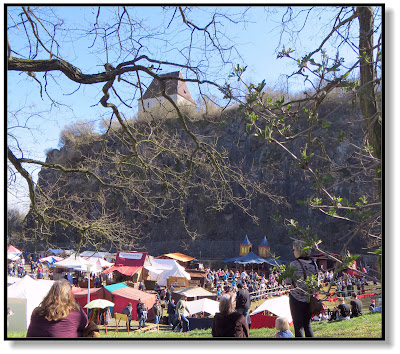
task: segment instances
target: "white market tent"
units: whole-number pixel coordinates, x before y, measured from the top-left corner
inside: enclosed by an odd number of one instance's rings
[[[285,317],[288,321],[290,323],[292,322],[292,318],[290,309],[289,304],[289,297],[285,295],[283,296],[272,298],[267,300],[263,303],[250,314],[252,316],[264,311],[268,311],[279,317]]]
[[[115,258],[115,254],[114,254],[107,252],[101,252],[89,251],[85,251],[79,254],[82,257],[99,258],[105,260],[110,260],[114,258]]]
[[[197,286],[190,286],[192,287],[187,287],[183,289],[176,291],[174,291],[174,293],[182,295],[184,295],[188,298],[210,297],[215,297],[218,295],[207,290],[201,287]]]
[[[97,266],[99,266],[102,268],[108,268],[115,264],[110,262],[109,262],[102,258],[92,257],[91,257],[87,259],[88,262]]]
[[[55,267],[62,268],[71,268],[71,269],[75,268],[79,268],[88,264],[89,264],[89,262],[83,258],[76,254],[74,254],[70,256],[62,260],[63,261],[56,262],[53,264]]]
[[[7,259],[13,261],[19,259],[22,254],[22,252],[18,249],[15,247],[11,245],[10,244],[7,248]]]
[[[149,280],[156,281],[157,281],[159,285],[164,286],[168,285],[167,284],[167,280],[162,274],[170,271],[173,269],[177,268],[178,264],[175,260],[169,259],[154,259],[156,258],[150,256],[149,259],[151,265],[144,265],[144,268],[148,270],[149,272]]]
[[[176,277],[185,278],[189,280],[191,279],[190,274],[186,272],[184,268],[178,264],[176,264],[176,266],[170,270],[165,271],[161,274],[163,278],[167,279],[169,277]]]
[[[203,312],[207,313],[211,315],[215,315],[215,313],[219,311],[219,303],[220,302],[209,299],[205,298],[205,299],[196,300],[192,301],[187,301],[186,303],[187,307],[189,310],[190,314],[196,314],[202,312]]]
[[[7,259],[11,261],[15,261],[21,258],[20,257],[20,256],[16,254],[11,253],[7,253]]]
[[[18,277],[7,276],[7,284],[10,285],[15,283],[19,281],[20,280],[22,279]]]
[[[186,272],[184,268],[177,263],[176,262],[176,266],[170,270],[166,270],[162,273],[160,274],[163,284],[165,281],[165,285],[167,285],[167,279],[171,277],[176,278],[183,278],[189,280],[191,279],[190,274]],[[160,282],[159,283],[160,285],[164,285]]]
[[[7,288],[7,307],[9,307],[13,310],[14,314],[13,316],[9,317],[9,324],[8,331],[26,331],[29,325],[32,312],[40,303],[47,294],[54,282],[51,280],[34,280],[28,275],[27,275]]]

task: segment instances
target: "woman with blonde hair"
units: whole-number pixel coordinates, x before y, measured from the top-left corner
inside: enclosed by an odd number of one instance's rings
[[[282,338],[292,338],[293,336],[292,332],[290,331],[289,326],[288,320],[284,317],[278,317],[275,322],[275,328],[276,328],[278,332],[276,333],[275,337]]]
[[[29,327],[27,333],[27,337],[81,337],[84,330],[88,323],[88,319],[81,307],[75,300],[72,294],[71,287],[67,280],[63,280],[55,281],[48,293],[38,307],[33,310]]]
[[[219,304],[219,311],[221,312],[215,314],[212,325],[212,337],[249,337],[249,329],[245,317],[241,314],[235,311],[233,311],[234,307],[234,296],[232,293],[222,294]]]

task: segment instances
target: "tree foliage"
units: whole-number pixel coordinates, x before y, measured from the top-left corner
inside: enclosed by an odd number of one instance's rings
[[[371,250],[381,245],[381,137],[382,131],[381,90],[382,86],[381,67],[381,51],[382,39],[379,7],[358,6],[360,7],[338,7],[334,9],[334,15],[326,34],[316,45],[314,49],[299,55],[293,47],[285,46],[285,33],[291,33],[291,39],[302,35],[301,26],[295,30],[287,28],[299,18],[304,18],[304,24],[312,18],[323,13],[323,8],[293,9],[289,7],[282,18],[281,41],[283,48],[278,51],[277,58],[281,60],[289,60],[296,63],[298,69],[287,77],[289,81],[298,77],[302,78],[306,88],[303,97],[293,99],[290,94],[274,100],[265,93],[265,80],[259,83],[245,83],[246,67],[236,66],[230,77],[243,83],[246,89],[246,97],[240,101],[241,107],[248,119],[248,128],[254,135],[278,146],[289,155],[312,181],[316,192],[302,203],[329,216],[354,225],[348,235],[343,235],[342,264],[345,269],[349,262],[354,260],[348,253],[348,244],[356,237],[368,237]],[[335,111],[350,104],[360,107],[360,113],[355,113],[364,123],[358,126],[364,133],[364,139],[358,142],[353,139],[351,133],[345,132],[335,140],[343,146],[343,152],[338,160],[333,160],[326,148],[335,138],[330,133],[334,121]],[[309,240],[311,248],[321,251],[320,236],[312,234],[312,226],[300,226],[297,221],[292,220],[288,224],[293,237]],[[333,111],[323,111],[321,104],[329,101],[334,96],[342,98]],[[346,47],[358,53],[353,62],[346,62],[342,54]],[[291,151],[287,143],[294,140],[299,140],[302,146],[299,151]],[[231,89],[231,84],[227,83],[224,88],[230,97],[238,97]],[[370,185],[370,193],[364,194],[355,186]],[[337,52],[329,53],[326,48],[328,42],[333,42]]]

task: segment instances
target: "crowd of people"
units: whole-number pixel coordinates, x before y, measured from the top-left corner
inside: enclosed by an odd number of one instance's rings
[[[278,272],[271,269],[270,271],[261,271],[259,275],[257,271],[252,270],[248,272],[244,269],[242,271],[231,269],[223,269],[213,270],[207,267],[206,286],[216,289],[218,297],[225,293],[238,290],[238,284],[244,284],[250,293],[257,292],[261,293],[273,289],[284,291],[285,287],[281,284],[279,284],[277,280],[279,276]]]
[[[42,263],[40,261],[37,254],[28,254],[26,251],[21,257],[16,260],[8,262],[8,276],[13,277],[17,277],[22,278],[28,273],[27,268],[30,269],[30,273],[34,278],[41,279],[45,278],[45,272],[49,274],[49,268]]]
[[[367,282],[364,277],[357,277],[346,274],[336,274],[332,271],[320,271],[302,242],[298,240],[293,243],[293,253],[296,259],[289,264],[294,268],[298,280],[294,282],[289,278],[284,280],[283,284],[278,283],[279,273],[272,269],[265,271],[251,271],[232,269],[206,269],[205,286],[215,292],[219,301],[219,310],[212,319],[212,337],[248,337],[251,326],[251,301],[259,299],[259,294],[275,295],[288,294],[290,310],[292,315],[295,337],[314,337],[311,324],[313,320],[345,320],[362,315],[362,304],[358,297],[365,289]],[[90,327],[87,316],[73,298],[71,291],[71,279],[66,278],[56,282],[38,308],[33,311],[30,325],[27,332],[27,337],[45,336],[70,337],[83,336],[85,331],[89,331],[91,336],[96,336],[98,329]],[[152,310],[155,324],[158,329],[165,307],[167,314],[168,324],[173,331],[189,331],[190,324],[187,314],[191,315],[188,309],[186,296],[182,296],[176,304],[172,296],[174,287],[160,287],[156,281],[154,289],[157,296],[156,302],[151,309],[147,309],[140,299],[137,305],[136,310],[139,329],[146,326],[147,312]],[[335,284],[340,303],[331,310],[325,307],[320,314],[313,316],[310,311],[308,293],[305,278],[316,275],[319,284]],[[276,321],[276,337],[285,338],[293,336],[286,319],[279,317]],[[10,276],[23,276],[25,263],[22,256],[19,260],[9,263],[8,272]],[[39,279],[43,274],[43,265],[29,256],[28,261],[32,270]],[[121,312],[127,315],[129,328],[131,329],[132,313],[133,308],[131,302]],[[381,311],[372,300],[369,311]],[[146,291],[144,284],[141,280],[138,285],[139,290]],[[345,297],[352,295],[351,301],[347,304]]]

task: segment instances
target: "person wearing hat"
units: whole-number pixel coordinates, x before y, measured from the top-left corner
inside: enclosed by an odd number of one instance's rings
[[[372,312],[376,311],[375,310],[376,304],[375,306],[375,301],[376,300],[372,299],[371,304],[369,306],[369,310]]]

